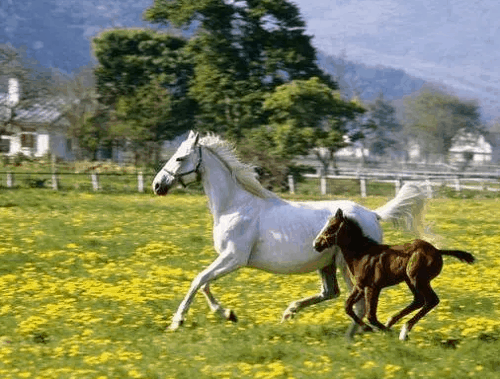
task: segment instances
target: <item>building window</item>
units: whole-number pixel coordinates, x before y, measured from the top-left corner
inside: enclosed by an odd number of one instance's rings
[[[36,145],[36,135],[32,133],[25,133],[21,134],[21,147],[24,148],[34,149]]]
[[[9,153],[10,151],[10,139],[8,138],[1,138],[0,136],[0,153]]]

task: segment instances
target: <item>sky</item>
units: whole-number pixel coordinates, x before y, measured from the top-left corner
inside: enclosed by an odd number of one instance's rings
[[[500,2],[496,0],[294,0],[307,24],[307,34],[314,36],[313,43],[317,49],[331,55],[343,55],[346,59],[372,66],[380,65],[403,69],[410,75],[450,87],[461,97],[480,100],[481,105],[500,115]]]

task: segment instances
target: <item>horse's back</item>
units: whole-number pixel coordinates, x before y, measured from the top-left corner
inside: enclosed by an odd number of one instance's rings
[[[305,209],[312,209],[328,211],[332,217],[337,211],[340,208],[346,216],[356,221],[361,227],[364,234],[368,237],[381,244],[383,237],[382,229],[381,229],[378,215],[372,210],[350,200],[331,200],[329,201],[320,201],[294,202],[289,203]]]

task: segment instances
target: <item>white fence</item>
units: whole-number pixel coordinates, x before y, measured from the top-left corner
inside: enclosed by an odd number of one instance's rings
[[[312,179],[320,179],[320,192],[323,196],[327,194],[327,179],[340,180],[359,180],[360,193],[363,198],[367,196],[367,181],[389,183],[393,183],[395,188],[395,193],[397,193],[405,181],[414,181],[425,184],[427,189],[428,197],[432,197],[433,187],[442,186],[453,188],[458,192],[465,190],[488,191],[500,192],[500,173],[483,173],[479,172],[469,173],[449,173],[427,172],[423,171],[419,172],[376,172],[345,172],[340,175],[335,175],[331,174],[322,176],[318,173],[314,174],[305,174],[304,177]],[[296,186],[292,175],[289,175],[288,181],[290,192],[294,194]]]

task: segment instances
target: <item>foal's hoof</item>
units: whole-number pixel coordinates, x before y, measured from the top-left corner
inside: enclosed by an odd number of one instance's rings
[[[234,311],[229,309],[228,308],[225,312],[225,317],[227,321],[230,321],[235,323],[238,322],[238,319]]]
[[[404,341],[406,341],[408,338],[408,334],[409,332],[408,327],[405,323],[402,328],[399,336],[399,340]]]
[[[365,332],[374,332],[374,330],[371,326],[367,325],[365,325],[362,327],[362,331]]]

